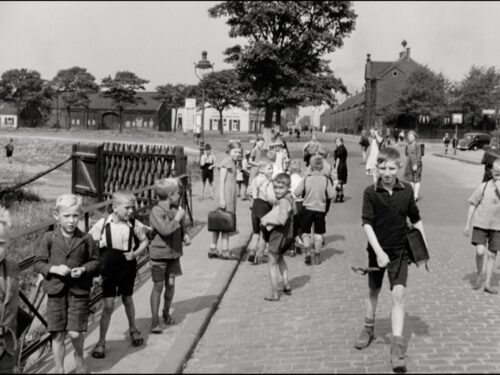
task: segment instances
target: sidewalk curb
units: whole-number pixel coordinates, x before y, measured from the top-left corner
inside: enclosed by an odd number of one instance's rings
[[[436,153],[433,153],[434,156],[436,156],[449,159],[467,163],[475,165],[482,165],[482,163],[457,157],[449,155],[445,155]]]
[[[205,294],[206,296],[214,295],[210,308],[206,309],[193,309],[197,312],[189,316],[185,326],[180,333],[171,348],[156,368],[155,373],[182,373],[186,363],[190,358],[196,347],[199,341],[202,337],[212,317],[215,313],[241,262],[242,262],[242,257],[251,237],[250,232],[243,241],[243,245],[239,247],[240,253],[240,259],[237,261],[227,261],[221,270],[219,270],[215,278]]]

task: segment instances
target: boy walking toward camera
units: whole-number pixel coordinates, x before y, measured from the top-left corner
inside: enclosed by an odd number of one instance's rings
[[[66,194],[58,197],[53,214],[58,223],[54,231],[45,233],[38,249],[33,269],[44,276],[43,287],[47,295],[47,330],[53,334],[52,347],[56,373],[64,373],[65,339],[67,333],[71,339],[74,349],[76,373],[87,373],[83,358],[84,334],[87,330],[88,320],[90,309],[90,292],[93,277],[98,274],[99,268],[98,253],[97,248],[91,236],[80,231],[77,227],[82,211],[82,198],[72,194]]]
[[[288,269],[283,254],[287,251],[289,246],[285,243],[288,235],[292,244],[293,238],[294,203],[292,195],[290,191],[291,181],[290,176],[285,173],[279,173],[273,180],[273,187],[276,198],[273,209],[261,219],[261,228],[264,239],[269,243],[269,272],[271,283],[271,295],[264,299],[268,301],[279,301],[280,297],[278,287],[280,276],[283,280],[283,294],[291,295],[292,291],[288,279]]]
[[[497,253],[500,249],[500,159],[496,159],[493,163],[491,173],[492,179],[479,185],[467,201],[470,203],[464,232],[465,236],[469,236],[471,221],[473,226],[471,243],[476,246],[476,259],[477,273],[474,285],[474,289],[480,289],[486,247],[488,247],[488,253],[486,265],[486,278],[484,286],[484,291],[495,295],[499,292],[491,286],[491,281],[495,264]]]
[[[326,231],[326,217],[327,201],[332,199],[335,193],[332,183],[329,178],[323,174],[323,159],[320,155],[316,155],[310,158],[310,167],[311,173],[300,182],[294,193],[295,196],[303,196],[301,226],[303,236],[303,240],[306,251],[305,262],[308,266],[312,264],[317,265],[321,264],[320,255],[320,251],[323,245],[323,235]],[[314,224],[314,238],[311,238],[311,230]],[[312,249],[313,257],[310,254]]]
[[[397,148],[387,147],[379,151],[376,166],[379,178],[375,184],[367,187],[363,194],[362,223],[368,242],[368,263],[369,267],[379,268],[379,271],[371,272],[368,277],[369,295],[366,304],[366,311],[364,327],[355,343],[355,348],[360,349],[366,348],[374,338],[374,332],[375,316],[378,299],[386,269],[388,274],[393,303],[391,318],[392,324],[392,338],[390,356],[392,367],[395,372],[406,372],[406,364],[405,360],[406,344],[402,335],[403,331],[405,313],[404,302],[408,270],[407,234],[409,230],[406,219],[409,218],[413,226],[421,231],[425,239],[424,229],[414,197],[412,188],[409,184],[401,181],[396,177],[401,167],[401,156]]]
[[[99,339],[92,353],[93,358],[105,358],[105,341],[114,307],[115,297],[121,295],[129,326],[129,333],[133,346],[139,346],[143,344],[143,339],[135,324],[135,309],[132,297],[137,268],[136,258],[146,249],[148,242],[146,233],[149,229],[133,217],[136,206],[136,198],[132,193],[125,191],[118,191],[112,194],[112,214],[96,222],[89,232],[100,248],[100,260],[102,280],[103,308],[100,324]]]
[[[180,258],[183,254],[183,243],[190,246],[191,240],[184,220],[185,210],[178,206],[180,194],[180,186],[177,178],[165,178],[155,182],[155,192],[160,200],[157,205],[153,207],[149,218],[151,226],[155,234],[149,249],[153,287],[150,299],[152,317],[151,332],[156,333],[162,333],[162,328],[160,324],[159,313],[161,294],[165,284],[164,303],[162,318],[165,324],[170,325],[175,323],[169,312],[175,290],[175,279],[182,275]]]

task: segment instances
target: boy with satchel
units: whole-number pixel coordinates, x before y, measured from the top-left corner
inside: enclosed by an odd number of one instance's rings
[[[379,294],[381,290],[384,274],[387,268],[393,302],[392,315],[392,338],[390,356],[392,367],[395,372],[406,372],[406,364],[405,360],[406,344],[402,335],[405,315],[404,301],[407,278],[409,258],[407,249],[408,217],[414,228],[420,229],[425,241],[425,236],[420,214],[415,202],[413,191],[410,185],[397,179],[397,175],[401,167],[401,154],[396,148],[387,147],[379,151],[377,158],[377,172],[379,177],[376,183],[367,187],[363,194],[362,223],[368,242],[368,265],[371,269],[378,267],[379,271],[370,272],[368,278],[369,294],[366,304],[366,312],[364,326],[355,344],[356,349],[366,348],[374,338],[375,313]]]
[[[496,159],[493,163],[491,173],[492,179],[479,185],[467,201],[470,203],[464,232],[465,236],[469,236],[471,221],[473,226],[471,243],[476,246],[476,259],[477,273],[474,285],[474,289],[480,289],[486,246],[488,246],[488,255],[486,265],[486,278],[484,286],[484,291],[488,293],[495,294],[499,293],[496,289],[492,288],[491,283],[497,252],[500,251],[500,159]]]
[[[292,293],[288,278],[288,269],[285,261],[283,255],[289,249],[293,243],[294,237],[294,225],[293,225],[295,210],[292,194],[290,193],[291,180],[289,175],[285,173],[279,173],[273,180],[273,187],[276,198],[273,209],[261,219],[261,231],[265,241],[269,243],[269,271],[271,283],[271,295],[264,299],[268,301],[279,301],[280,297],[278,286],[280,275],[283,279],[283,293],[289,295]]]

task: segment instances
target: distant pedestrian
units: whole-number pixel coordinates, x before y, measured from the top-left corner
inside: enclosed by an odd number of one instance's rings
[[[344,145],[342,137],[336,137],[335,142],[337,147],[334,153],[335,167],[336,172],[337,176],[337,180],[335,186],[336,193],[335,202],[344,202],[344,186],[347,182],[348,173],[347,164],[347,158],[348,154],[347,150]]]
[[[82,198],[72,194],[58,196],[53,214],[58,223],[54,230],[45,234],[40,243],[34,262],[34,270],[43,275],[44,279],[42,286],[44,291],[48,296],[46,317],[48,324],[47,329],[52,335],[52,347],[55,373],[64,373],[65,343],[66,334],[70,337],[74,350],[76,373],[87,373],[88,371],[84,362],[84,340],[88,325],[88,319],[90,311],[90,293],[93,277],[98,275],[99,271],[98,249],[91,235],[84,233],[77,227],[82,211]]]
[[[164,299],[164,305],[162,311],[163,322],[168,326],[176,323],[169,312],[175,291],[175,280],[182,275],[180,259],[183,255],[183,244],[187,246],[191,245],[191,239],[188,233],[188,228],[185,218],[185,210],[178,206],[180,195],[180,187],[179,180],[175,178],[164,178],[155,182],[154,190],[159,199],[159,203],[152,208],[149,218],[150,224],[155,234],[149,247],[151,273],[153,284],[150,299],[152,319],[151,324],[151,333],[162,333],[162,326],[160,325],[159,312],[162,291],[165,286]]]
[[[420,189],[423,165],[422,164],[423,149],[423,145],[416,142],[417,138],[417,134],[413,131],[409,131],[407,136],[408,144],[405,149],[405,153],[407,158],[404,174],[404,178],[411,184],[414,191],[414,197],[415,201],[419,201],[419,193]]]
[[[366,130],[362,130],[360,139],[359,144],[361,147],[362,157],[363,163],[366,163],[367,155],[367,150],[370,145],[370,141],[366,134]]]
[[[205,144],[205,150],[200,160],[200,167],[202,171],[202,189],[201,193],[200,200],[204,200],[204,195],[207,181],[209,185],[209,196],[212,200],[214,198],[213,185],[214,173],[214,169],[216,161],[215,155],[211,153],[211,149],[212,149],[210,144]]]
[[[366,174],[372,177],[374,182],[378,181],[377,180],[377,170],[376,166],[377,162],[377,158],[379,151],[379,145],[382,141],[382,137],[379,136],[377,130],[373,127],[370,131],[370,144],[369,148],[365,166]]]
[[[250,171],[250,167],[249,160],[251,151],[247,150],[248,151],[245,151],[244,155],[241,161],[241,169],[243,176],[243,180],[242,185],[243,191],[239,193],[242,195],[242,200],[245,201],[248,199],[247,195],[248,185],[249,187]]]
[[[201,131],[201,127],[200,125],[196,125],[194,128],[194,139],[195,137],[194,143],[198,145],[200,143]]]
[[[301,248],[304,245],[302,239],[302,233],[300,227],[300,219],[302,216],[302,210],[303,196],[296,196],[295,191],[298,186],[303,179],[301,172],[301,161],[298,159],[293,159],[290,164],[290,173],[291,185],[290,190],[294,199],[295,205],[294,232],[295,238],[295,242],[290,251],[290,256],[294,256],[302,253]]]
[[[303,161],[305,162],[305,166],[308,167],[309,165],[309,161],[312,156],[315,155],[320,147],[320,143],[318,142],[317,137],[315,134],[313,134],[310,141],[306,143],[303,147]]]
[[[9,142],[5,147],[6,151],[6,155],[8,162],[8,163],[12,163],[12,158],[14,150],[14,145],[13,140],[11,137]]]
[[[237,167],[237,163],[241,158],[241,154],[242,150],[240,142],[234,141],[229,143],[227,150],[228,157],[220,163],[219,203],[219,208],[226,211],[236,214],[237,200],[237,183],[236,179]],[[234,255],[229,252],[229,232],[212,232],[212,240],[208,254],[209,259],[210,258],[218,257],[222,259],[237,259]],[[220,235],[221,241],[221,252],[218,253],[217,246]]]
[[[323,235],[326,231],[326,213],[327,201],[333,199],[334,195],[333,183],[322,173],[323,167],[323,157],[316,155],[310,158],[311,174],[305,177],[294,191],[294,196],[303,196],[303,211],[301,219],[301,227],[303,234],[304,245],[306,249],[305,263],[308,265],[312,264],[317,265],[321,264],[320,253],[323,243]],[[314,238],[311,238],[311,231],[314,224]]]
[[[250,172],[249,182],[252,183],[251,182],[256,175],[257,173],[257,167],[259,163],[261,160],[265,155],[266,150],[264,148],[264,139],[262,135],[258,135],[256,139],[255,145],[252,150],[249,158]]]
[[[137,259],[148,246],[147,234],[150,229],[134,217],[137,201],[134,195],[128,191],[115,191],[112,196],[112,213],[96,222],[89,232],[94,240],[98,242],[100,250],[100,262],[102,279],[103,301],[103,309],[100,321],[99,338],[97,343],[92,352],[93,358],[105,358],[105,352],[106,336],[114,309],[116,296],[120,296],[125,310],[129,326],[128,331],[132,345],[135,347],[143,345],[144,340],[136,325],[135,318],[135,308],[133,299],[134,285],[137,272]]]
[[[405,131],[402,129],[399,133],[398,137],[399,141],[399,143],[402,143],[404,141],[405,137]]]
[[[492,179],[486,182],[481,183],[472,194],[468,201],[470,203],[464,232],[465,236],[469,236],[471,225],[472,227],[472,234],[471,243],[476,246],[476,265],[477,269],[476,278],[474,284],[474,289],[480,289],[486,246],[488,249],[488,253],[486,265],[486,279],[484,285],[484,291],[495,295],[499,292],[491,286],[491,282],[496,260],[497,252],[500,251],[500,201],[498,198],[500,195],[500,159],[496,159],[493,163],[491,173]]]
[[[449,133],[445,133],[444,137],[443,138],[443,142],[444,146],[445,154],[447,154],[450,142]]]
[[[264,298],[268,301],[279,301],[280,295],[278,288],[279,279],[283,279],[283,294],[291,295],[292,291],[288,277],[288,268],[283,256],[289,247],[293,240],[293,225],[295,210],[293,199],[290,191],[291,181],[290,176],[285,173],[279,173],[273,180],[273,188],[276,199],[273,209],[261,219],[261,229],[267,243],[269,243],[269,271],[271,283],[271,293],[269,297]],[[289,236],[290,243],[286,244],[287,240],[287,236]]]
[[[390,355],[390,360],[394,372],[406,372],[406,344],[403,333],[405,314],[405,294],[407,279],[409,258],[406,248],[408,228],[408,218],[414,227],[420,230],[425,239],[424,230],[418,208],[415,203],[412,189],[410,185],[398,180],[397,175],[401,167],[401,156],[398,150],[391,147],[387,147],[379,152],[377,159],[378,179],[374,185],[369,185],[364,191],[362,209],[362,224],[368,243],[368,267],[376,269],[368,274],[368,283],[369,291],[366,305],[364,327],[360,333],[354,345],[356,349],[364,349],[373,341],[376,310],[386,268],[388,274],[393,303],[392,312],[392,333]]]
[[[453,154],[456,155],[456,153],[458,145],[458,135],[455,133],[452,139],[452,142]]]

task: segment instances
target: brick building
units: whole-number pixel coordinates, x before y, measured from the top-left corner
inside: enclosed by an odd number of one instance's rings
[[[367,54],[365,66],[365,83],[363,91],[348,98],[341,104],[333,109],[328,109],[322,114],[321,121],[321,126],[325,125],[327,129],[352,133],[359,133],[363,128],[378,127],[383,127],[382,123],[384,108],[396,102],[400,94],[406,83],[408,76],[420,65],[410,57],[410,48],[407,48],[399,54],[397,61],[371,61],[371,54]]]

